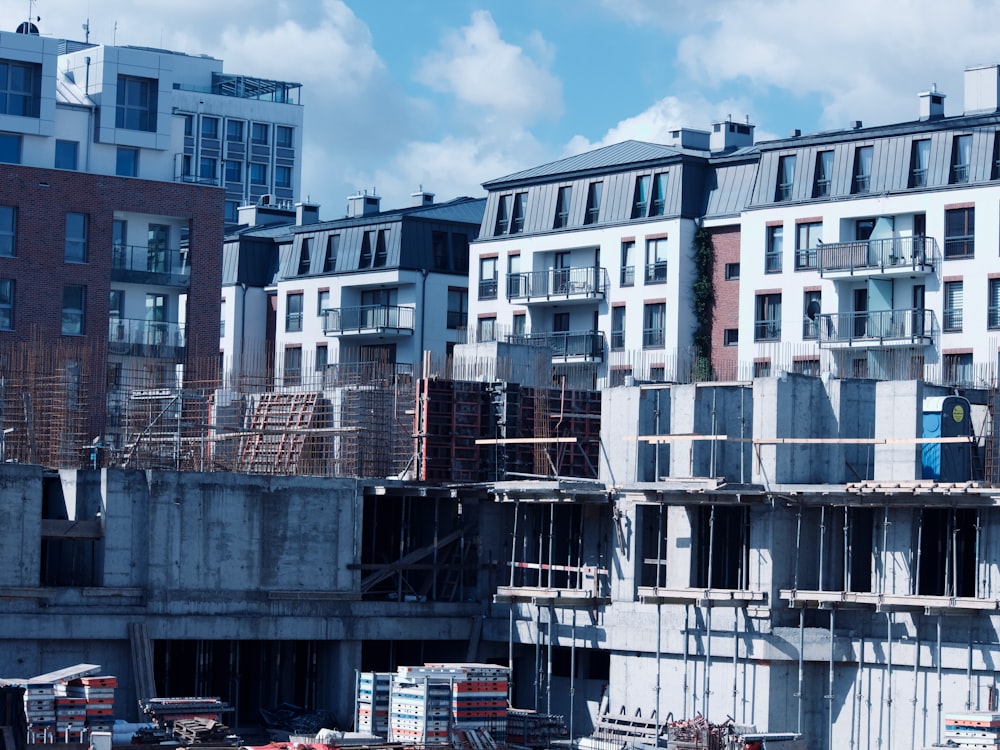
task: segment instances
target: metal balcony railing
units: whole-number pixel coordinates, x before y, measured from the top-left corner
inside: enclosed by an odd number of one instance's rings
[[[324,331],[328,334],[356,334],[391,331],[412,332],[414,328],[414,308],[389,305],[368,305],[366,306],[335,308],[324,310]]]
[[[591,298],[604,296],[608,286],[608,274],[606,269],[602,267],[586,266],[511,274],[507,274],[507,291],[509,300],[525,300],[558,298]]]
[[[860,272],[909,269],[931,272],[934,262],[940,258],[936,239],[922,236],[905,237],[875,239],[823,244],[818,249],[818,266],[821,274],[833,272],[848,272],[852,274]]]
[[[130,272],[134,274],[153,274],[165,276],[172,276],[188,278],[190,274],[190,266],[187,261],[187,252],[156,248],[140,245],[113,245],[112,250],[112,272]]]
[[[186,333],[184,324],[172,322],[148,321],[139,319],[111,318],[109,322],[109,349],[112,354],[149,357],[177,358],[183,356],[186,345]]]
[[[508,343],[542,345],[552,349],[554,358],[573,359],[580,358],[590,360],[603,360],[605,347],[605,341],[603,332],[597,331],[571,331],[567,332],[536,332],[525,334],[511,334],[506,337]]]
[[[904,343],[925,344],[940,332],[934,311],[924,309],[898,309],[893,310],[829,314],[819,315],[819,345],[859,345],[870,346],[874,343],[883,344]]]

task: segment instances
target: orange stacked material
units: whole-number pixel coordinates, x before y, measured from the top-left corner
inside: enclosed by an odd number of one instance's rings
[[[384,737],[388,735],[389,725],[389,709],[392,673],[365,672],[359,674],[358,682],[356,731],[369,733]]]
[[[87,726],[93,731],[110,731],[113,725],[114,703],[114,692],[118,684],[117,678],[113,676],[91,676],[75,679],[66,684],[66,694],[84,702]]]
[[[945,713],[945,731],[942,738],[949,746],[986,749],[993,748],[1000,748],[1000,714],[984,712]]]

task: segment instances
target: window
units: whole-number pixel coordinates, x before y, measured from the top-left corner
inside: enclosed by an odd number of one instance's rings
[[[660,349],[665,347],[665,303],[661,302],[645,303],[643,314],[643,349]]]
[[[753,363],[753,378],[763,378],[771,376],[771,361],[768,359],[761,359],[763,360],[758,360]]]
[[[527,296],[529,288],[528,283],[529,277],[520,273],[520,262],[521,258],[519,253],[513,253],[507,255],[507,300],[516,299]]]
[[[294,130],[292,127],[279,125],[275,129],[275,134],[276,146],[282,148],[293,148],[293,140]]]
[[[497,299],[498,273],[498,261],[497,257],[490,257],[488,258],[480,258],[479,289],[479,300]]]
[[[943,377],[945,384],[970,385],[974,383],[973,370],[973,355],[970,353],[945,353],[942,358],[943,372]]]
[[[156,132],[158,83],[155,79],[119,75],[117,81],[116,127],[125,129],[149,132]]]
[[[647,216],[648,207],[650,182],[651,178],[648,176],[640,176],[636,179],[631,218],[638,218]]]
[[[554,222],[553,227],[558,228],[566,227],[568,224],[568,219],[571,196],[571,185],[558,188]]]
[[[379,230],[376,235],[376,245],[373,263],[373,267],[384,267],[387,262],[387,238],[388,230]]]
[[[805,340],[813,340],[818,338],[821,307],[821,291],[805,291],[803,295],[803,321],[802,338]]]
[[[570,314],[566,312],[553,313],[552,333],[564,333],[570,331]]]
[[[469,240],[467,235],[463,233],[454,233],[451,235],[452,255],[455,265],[455,271],[460,273],[467,274],[469,266]]]
[[[275,167],[275,188],[290,188],[292,171],[291,167],[279,165]]]
[[[214,182],[216,180],[217,160],[209,157],[201,157],[199,164],[199,178],[203,180]]]
[[[297,275],[305,275],[309,273],[311,268],[311,254],[312,238],[302,238],[300,248],[297,272]]]
[[[652,201],[650,209],[650,216],[660,216],[664,214],[665,208],[665,199],[667,184],[667,173],[661,173],[656,175],[654,180]]]
[[[362,244],[359,264],[359,268],[366,268],[371,265],[372,257],[371,240],[369,232],[364,232],[362,236]]]
[[[612,315],[610,345],[611,350],[620,351],[625,349],[625,322],[626,308],[623,304],[612,308]]]
[[[813,188],[813,198],[826,197],[830,196],[833,167],[834,152],[831,149],[826,151],[820,151],[817,156]]]
[[[120,319],[124,317],[124,305],[125,291],[117,289],[111,289],[109,292],[109,318],[114,319]]]
[[[253,122],[251,128],[251,140],[252,144],[261,145],[265,145],[269,144],[269,125],[265,123],[261,123]]]
[[[448,293],[447,320],[447,328],[453,330],[467,327],[468,307],[468,292],[466,289],[454,288],[449,288]]]
[[[739,261],[734,263],[726,263],[724,271],[725,275],[725,280],[738,280],[740,277],[740,265]]]
[[[139,153],[138,149],[122,147],[118,147],[116,153],[116,175],[121,176],[138,177],[138,167]]]
[[[74,141],[57,140],[55,146],[55,168],[69,170],[78,170],[78,143]]]
[[[738,346],[738,335],[739,331],[736,327],[731,329],[724,329],[723,334],[723,342],[724,346]]]
[[[817,268],[817,258],[818,248],[822,241],[822,222],[807,222],[798,224],[796,228],[796,242],[795,265],[796,270]]]
[[[988,300],[987,323],[989,329],[1000,329],[1000,279],[989,279],[988,284]]]
[[[767,227],[767,242],[765,256],[765,273],[776,273],[781,272],[782,268],[783,236],[783,225],[775,225]]]
[[[169,247],[170,226],[150,223],[147,229],[147,257],[146,270],[150,272],[163,273],[167,271]]]
[[[943,331],[948,332],[961,332],[963,327],[963,313],[964,291],[962,281],[953,281],[944,283],[944,310]]]
[[[182,155],[181,168],[181,176],[185,178],[189,178],[193,176],[193,156],[186,154]]]
[[[929,156],[931,141],[927,139],[913,141],[911,148],[910,174],[909,177],[909,187],[925,187],[927,184],[927,173],[929,162]]]
[[[322,373],[327,368],[328,362],[328,346],[324,343],[316,345],[315,360],[315,371]]]
[[[635,253],[635,242],[630,240],[622,242],[621,251],[621,262],[620,285],[623,287],[629,287],[634,285],[635,269],[635,261],[634,257]]]
[[[87,261],[87,215],[78,213],[67,213],[65,221],[65,234],[64,259],[69,262],[78,262],[82,263]]]
[[[974,256],[975,212],[974,207],[947,209],[945,215],[945,233],[944,258],[961,258]]]
[[[219,118],[208,116],[201,116],[201,132],[202,138],[209,139],[219,139]]]
[[[432,231],[431,236],[432,260],[434,270],[447,270],[449,266],[448,249],[448,233],[443,231]]]
[[[0,205],[0,257],[14,257],[16,254],[16,222],[17,212],[15,207]]]
[[[0,61],[0,114],[38,118],[40,114],[41,65],[8,61]]]
[[[303,310],[303,293],[299,292],[295,293],[289,293],[286,298],[286,307],[285,332],[298,332],[302,330]]]
[[[645,284],[657,284],[666,283],[667,279],[667,238],[646,240]]]
[[[1000,179],[1000,131],[993,133],[994,139],[992,164],[991,167],[991,179],[994,180]]]
[[[971,157],[972,135],[956,135],[953,140],[950,182],[953,184],[968,183],[969,179],[969,168]]]
[[[755,308],[755,322],[754,341],[775,341],[781,339],[781,293],[766,293],[756,295]]]
[[[317,291],[317,304],[316,313],[318,317],[323,317],[325,310],[329,307],[330,291],[327,289],[322,289]]]
[[[596,224],[599,218],[602,192],[602,182],[592,182],[588,188],[587,204],[584,224]]]
[[[0,330],[13,330],[14,324],[14,281],[9,279],[0,279]]]
[[[240,120],[227,119],[226,124],[226,140],[230,142],[244,142],[245,136],[245,123]]]
[[[324,258],[323,273],[331,273],[335,271],[339,245],[339,235],[330,235],[327,239],[327,243]]]
[[[779,157],[778,172],[778,179],[775,198],[776,201],[786,201],[791,200],[793,191],[796,158],[794,154]]]
[[[267,185],[267,178],[268,170],[266,164],[256,163],[250,163],[249,168],[250,183],[253,185]]]
[[[0,136],[0,163],[21,164],[21,154],[22,136],[3,133]]]
[[[224,163],[224,178],[226,182],[233,182],[237,183],[242,182],[242,162],[234,160],[226,160]]]
[[[855,156],[852,189],[852,193],[857,194],[861,194],[869,192],[873,151],[873,146],[859,146],[855,152]]]
[[[526,332],[526,314],[523,312],[514,312],[512,320],[512,334],[515,336],[524,336]]]
[[[489,342],[496,341],[496,317],[487,317],[485,318],[480,318],[477,323],[477,342]]]
[[[793,372],[806,375],[815,376],[820,376],[820,364],[818,358],[802,358],[793,360]]]
[[[68,285],[63,287],[63,297],[61,331],[63,335],[83,335],[85,328],[84,314],[85,310],[85,286]]]
[[[511,218],[510,233],[521,233],[523,230],[526,212],[527,194],[525,191],[514,195],[513,206],[513,213]]]
[[[189,137],[193,137],[193,128],[194,116],[191,114],[182,114],[181,116],[183,120],[183,130],[184,136]]]
[[[284,377],[283,384],[288,386],[301,384],[302,366],[302,352],[301,347],[286,347],[284,353]]]
[[[494,236],[507,234],[510,226],[510,211],[511,195],[501,195],[498,201],[496,219],[494,231]]]

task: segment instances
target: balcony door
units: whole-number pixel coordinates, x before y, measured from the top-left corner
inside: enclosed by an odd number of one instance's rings
[[[166,334],[166,296],[159,294],[147,294],[145,315],[146,327],[146,343],[155,346],[165,344]]]
[[[558,294],[563,294],[567,292],[570,278],[570,252],[558,252],[554,254],[553,271],[553,293]]]
[[[167,265],[169,234],[170,227],[166,225],[150,224],[148,228],[147,255],[147,272],[163,273],[167,272]]]

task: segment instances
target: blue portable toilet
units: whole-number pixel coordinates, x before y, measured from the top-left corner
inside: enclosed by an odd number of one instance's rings
[[[968,399],[960,396],[926,397],[923,402],[922,427],[922,438],[946,437],[966,437],[972,434],[971,426],[970,405]],[[922,444],[922,478],[945,482],[962,482],[972,479],[971,444],[962,442],[946,443],[928,442]]]

